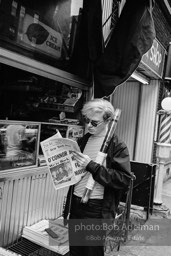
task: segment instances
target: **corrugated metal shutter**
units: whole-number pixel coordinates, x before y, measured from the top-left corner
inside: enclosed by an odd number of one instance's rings
[[[156,115],[158,99],[159,85],[159,80],[155,80],[151,81],[149,85],[141,85],[137,82],[128,82],[118,87],[115,91],[111,97],[111,101],[115,108],[119,108],[122,110],[121,117],[118,124],[116,132],[121,139],[124,140],[128,147],[130,154],[131,160],[147,163],[152,163],[152,158],[154,146],[154,138],[156,119]]]
[[[138,108],[139,93],[140,87],[138,82],[128,82],[122,85],[121,85],[116,89],[111,97],[111,101],[115,108],[120,108],[122,112],[121,111],[121,116],[119,121],[118,124],[116,132],[121,139],[127,144],[130,154],[131,160],[133,159],[134,145],[134,144],[136,133],[137,114]]]
[[[152,159],[152,155],[154,143],[154,137],[155,125],[157,106],[158,100],[159,86],[159,82],[158,80],[154,80],[150,82],[150,85],[142,85],[141,101],[141,105],[139,115],[139,121],[137,139],[136,144],[135,161],[145,162],[147,163],[151,163]]]
[[[5,179],[4,181],[0,181],[0,242],[0,246],[5,247],[15,242],[20,237],[22,233],[23,227],[31,225],[43,219],[54,219],[61,216],[63,208],[64,199],[67,193],[68,187],[57,190],[54,189],[52,183],[49,173],[47,171],[47,166],[43,172],[43,173],[38,174],[38,170],[36,175],[28,174],[24,177],[11,179]]]

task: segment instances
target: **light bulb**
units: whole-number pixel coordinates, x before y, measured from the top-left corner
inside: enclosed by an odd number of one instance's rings
[[[163,99],[161,103],[162,108],[167,111],[170,111],[171,109],[171,97],[167,97]]]

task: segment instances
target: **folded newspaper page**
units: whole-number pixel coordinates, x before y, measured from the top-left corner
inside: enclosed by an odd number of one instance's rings
[[[41,142],[40,142],[43,153],[50,173],[55,189],[59,189],[68,186],[72,185],[78,182],[81,178],[86,172],[84,168],[80,167],[76,160],[74,160],[73,153],[71,152],[76,151],[80,151],[80,149],[76,141],[69,139],[60,137],[58,136],[60,135],[56,134],[51,137]]]

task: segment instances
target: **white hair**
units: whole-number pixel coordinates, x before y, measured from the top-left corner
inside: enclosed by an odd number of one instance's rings
[[[87,113],[92,111],[96,113],[103,113],[103,119],[106,120],[110,118],[112,119],[114,116],[114,110],[115,112],[113,105],[108,101],[104,99],[98,98],[91,100],[85,103],[82,109],[82,115],[85,116],[87,115]]]

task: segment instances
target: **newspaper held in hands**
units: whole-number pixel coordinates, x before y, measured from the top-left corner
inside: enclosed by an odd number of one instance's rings
[[[80,149],[76,141],[69,139],[60,137],[58,133],[51,137],[41,142],[40,142],[43,153],[53,182],[55,189],[59,189],[68,186],[72,185],[78,182],[85,173],[85,169],[80,166],[74,158],[72,152],[75,151],[79,151],[80,153]]]

